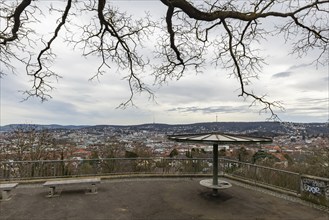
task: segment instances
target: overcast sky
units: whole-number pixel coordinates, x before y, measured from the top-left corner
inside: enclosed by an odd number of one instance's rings
[[[128,83],[122,79],[122,75],[110,72],[102,76],[99,80],[89,81],[99,61],[97,57],[86,59],[81,56],[81,51],[72,51],[59,41],[56,45],[55,50],[61,51],[52,68],[63,77],[53,84],[56,89],[51,92],[52,99],[42,103],[38,99],[34,98],[21,102],[24,97],[18,90],[27,90],[31,86],[22,66],[18,66],[17,75],[8,74],[1,79],[1,126],[16,123],[79,125],[111,124],[122,125],[129,125],[147,123],[168,123],[172,124],[221,121],[264,121],[271,115],[267,114],[259,114],[261,105],[250,107],[252,100],[239,97],[239,84],[237,80],[228,76],[230,72],[211,65],[207,66],[203,73],[197,75],[191,71],[178,81],[169,81],[167,85],[157,86],[151,86],[156,96],[154,101],[149,99],[147,94],[136,95],[134,102],[136,106],[124,109],[116,108],[130,97]],[[277,108],[277,113],[283,121],[304,122],[327,122],[329,109],[329,72],[328,65],[322,66],[316,66],[311,64],[315,57],[311,53],[308,57],[300,58],[289,55],[289,45],[285,45],[283,41],[273,37],[264,42],[259,47],[266,52],[267,63],[257,81],[256,78],[250,88],[259,95],[267,94],[270,101],[282,101],[285,109],[284,113]],[[133,2],[119,1],[127,11],[141,11],[145,4],[154,13],[154,17],[166,14],[160,4],[153,1],[139,1]],[[145,73],[144,80],[152,83],[152,78]]]

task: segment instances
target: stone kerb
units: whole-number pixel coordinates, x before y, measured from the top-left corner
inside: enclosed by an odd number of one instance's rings
[[[301,190],[301,197],[306,200],[322,205],[329,207],[329,179],[327,178],[318,177],[314,176],[306,175],[301,175],[301,186],[300,184]]]

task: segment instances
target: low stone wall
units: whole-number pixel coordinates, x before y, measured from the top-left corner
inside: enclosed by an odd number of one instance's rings
[[[301,178],[301,198],[321,205],[328,206],[329,208],[329,180],[328,178],[324,178],[307,175],[302,175]]]

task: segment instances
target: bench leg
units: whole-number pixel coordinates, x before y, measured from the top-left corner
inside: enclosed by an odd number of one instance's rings
[[[1,194],[2,195],[2,199],[0,200],[4,201],[7,201],[11,199],[11,190],[3,190]]]
[[[92,184],[90,190],[87,194],[97,194],[97,188],[96,184]]]
[[[57,188],[54,186],[50,187],[49,188],[49,192],[47,196],[47,197],[51,198],[52,197],[59,196],[59,194],[56,194],[55,189]]]

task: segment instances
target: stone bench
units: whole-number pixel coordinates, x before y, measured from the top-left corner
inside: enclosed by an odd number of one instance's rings
[[[204,186],[208,188],[221,190],[222,189],[226,189],[232,187],[232,186],[229,182],[221,180],[218,180],[218,184],[216,185],[213,184],[213,180],[211,179],[200,180],[200,185]]]
[[[13,189],[17,187],[18,183],[7,183],[3,184],[0,184],[1,198],[0,202],[1,201],[6,201],[10,200],[12,196],[11,191]]]
[[[221,190],[226,189],[232,187],[232,184],[226,181],[220,180],[216,181],[219,183],[215,184],[217,185],[213,184],[213,179],[205,179],[200,181],[200,185],[204,186],[213,190],[213,196],[218,196],[218,190]]]
[[[47,197],[52,197],[59,196],[59,193],[56,193],[56,187],[67,185],[80,185],[82,184],[87,185],[91,185],[87,193],[90,194],[96,194],[97,192],[97,188],[96,184],[98,184],[101,182],[100,178],[78,178],[76,179],[65,179],[48,181],[43,184],[44,187],[49,187],[49,193]]]

